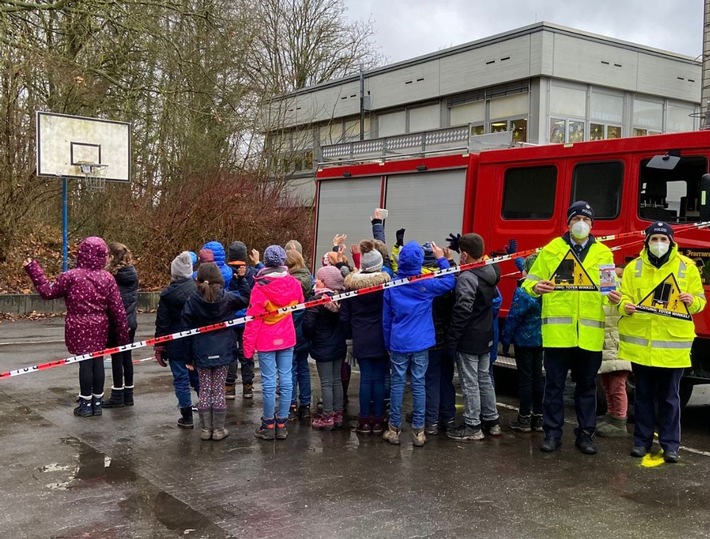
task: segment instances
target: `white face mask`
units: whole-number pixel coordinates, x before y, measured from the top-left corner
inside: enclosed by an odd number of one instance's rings
[[[591,229],[590,225],[583,221],[578,221],[572,225],[571,230],[571,235],[575,238],[581,240],[586,239],[589,235]]]
[[[662,257],[669,251],[670,245],[669,243],[658,242],[654,242],[649,244],[648,248],[650,252],[658,258]]]

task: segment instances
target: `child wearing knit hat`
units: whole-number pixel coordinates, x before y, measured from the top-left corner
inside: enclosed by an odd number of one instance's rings
[[[313,415],[312,427],[319,430],[330,430],[343,427],[343,386],[341,380],[341,368],[346,355],[345,335],[339,319],[340,303],[330,301],[306,310],[303,322],[303,332],[310,344],[310,355],[315,360],[319,376],[323,403],[323,413]],[[336,266],[323,266],[316,272],[315,300],[332,297],[343,290],[343,276]]]

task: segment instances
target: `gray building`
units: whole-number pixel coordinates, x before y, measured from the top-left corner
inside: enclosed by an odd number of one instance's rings
[[[290,93],[275,101],[268,112],[266,144],[278,158],[273,160],[274,170],[292,175],[292,184],[305,198],[314,195],[313,172],[320,160],[323,146],[359,140],[387,137],[469,124],[471,135],[510,131],[515,142],[541,144],[605,139],[698,129],[701,92],[701,61],[685,56],[548,23],[542,22],[415,58]]]

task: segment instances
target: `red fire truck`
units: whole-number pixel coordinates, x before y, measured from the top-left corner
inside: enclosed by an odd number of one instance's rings
[[[471,138],[469,126],[326,146],[316,175],[315,250],[319,256],[332,248],[331,239],[335,233],[346,233],[352,242],[372,236],[369,217],[377,206],[388,210],[386,229],[388,244],[394,243],[394,230],[406,228],[406,240],[434,241],[443,246],[449,233],[476,231],[485,238],[488,251],[500,251],[512,238],[518,241],[518,251],[541,247],[565,230],[566,210],[572,201],[587,200],[595,210],[594,235],[599,236],[646,229],[650,221],[663,220],[684,229],[676,234],[682,252],[698,264],[706,287],[710,287],[710,230],[689,225],[710,220],[710,131],[702,131],[564,144],[512,147],[507,133]],[[710,383],[710,308],[694,318],[698,335],[692,353],[693,365],[684,378],[681,394],[685,404],[695,383]],[[500,286],[504,298],[501,318],[506,314],[519,275],[510,261],[501,265],[503,277]],[[615,252],[617,265],[636,257],[643,246],[640,240]],[[609,243],[610,247],[629,243],[633,238]]]

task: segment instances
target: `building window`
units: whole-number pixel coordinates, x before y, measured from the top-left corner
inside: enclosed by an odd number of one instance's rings
[[[538,167],[512,168],[506,171],[505,176],[502,215],[504,219],[549,219],[553,216],[556,185],[557,169],[553,166],[541,166]]]
[[[663,103],[659,101],[654,101],[635,97],[633,104],[632,126],[634,130],[634,135],[638,130],[638,135],[642,135],[658,133],[662,132],[663,128]]]
[[[471,127],[471,135],[483,135],[485,132],[485,126],[483,125],[474,125],[472,126]]]
[[[589,140],[599,140],[621,138],[621,126],[613,126],[596,123],[590,123],[590,133]]]
[[[551,118],[550,123],[550,143],[569,143],[581,142],[585,140],[585,122],[582,120],[571,119]]]
[[[511,131],[513,135],[513,142],[527,142],[527,119],[518,119],[514,120],[498,120],[490,123],[490,132],[494,133]]]
[[[612,219],[618,217],[620,210],[624,170],[623,162],[614,161],[612,162],[603,162],[581,163],[575,166],[573,172],[573,180],[571,202],[579,200],[585,200],[591,205],[595,213],[595,218],[604,219]]]

